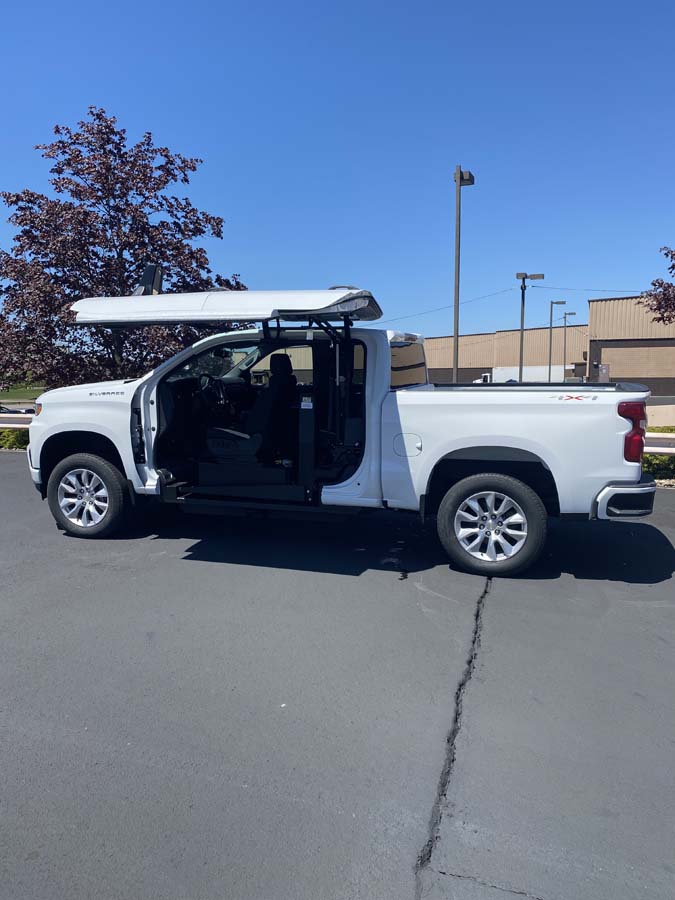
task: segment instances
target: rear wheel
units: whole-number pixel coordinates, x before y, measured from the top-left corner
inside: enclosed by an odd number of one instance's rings
[[[464,478],[448,490],[439,507],[437,525],[440,540],[453,562],[466,571],[483,575],[509,575],[522,571],[534,563],[543,550],[547,529],[547,513],[541,498],[526,484],[510,476],[487,473]]]
[[[71,535],[87,538],[108,536],[118,529],[124,518],[126,499],[124,478],[117,468],[106,460],[93,454],[84,453],[69,456],[56,465],[48,479],[47,496],[50,509],[59,527]]]

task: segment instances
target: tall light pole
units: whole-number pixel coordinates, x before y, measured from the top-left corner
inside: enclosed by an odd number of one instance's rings
[[[564,324],[563,347],[563,382],[565,381],[566,363],[566,355],[567,341],[566,337],[567,319],[577,314],[574,312],[566,312],[563,314]]]
[[[456,186],[455,210],[456,214],[455,231],[455,267],[454,290],[454,329],[453,352],[453,383],[458,383],[459,337],[460,257],[461,211],[461,187],[474,185],[475,181],[473,174],[469,171],[462,170],[461,166],[457,164],[454,175],[454,179]]]
[[[553,307],[556,305],[566,305],[566,301],[550,301],[550,312],[549,335],[548,371],[548,382],[551,383],[552,379],[552,354],[553,332]]]
[[[526,280],[540,280],[544,279],[544,274],[530,274],[522,273],[516,273],[516,278],[521,281],[521,308],[520,331],[519,364],[519,382],[522,383],[523,377],[524,341],[525,304]]]

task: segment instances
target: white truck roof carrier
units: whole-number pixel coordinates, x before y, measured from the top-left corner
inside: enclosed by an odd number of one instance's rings
[[[216,290],[204,292],[92,298],[82,299],[72,305],[77,324],[115,326],[169,324],[216,324],[224,321],[251,322],[272,320],[338,322],[347,319],[354,321],[373,321],[381,317],[382,312],[371,292],[356,288],[340,287],[326,290],[278,291],[228,291]]]

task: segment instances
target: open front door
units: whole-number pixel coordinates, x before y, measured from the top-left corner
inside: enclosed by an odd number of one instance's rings
[[[298,330],[262,337],[253,345],[227,342],[211,345],[171,371],[157,386],[159,431],[154,446],[155,464],[167,484],[179,484],[184,496],[305,504],[318,503],[322,486],[339,483],[355,471],[362,459],[365,440],[365,346],[359,341],[336,342],[323,332]]]
[[[274,339],[261,341],[256,354],[250,357],[237,369],[236,379],[230,374],[221,380],[217,389],[219,404],[211,408],[211,416],[205,432],[205,444],[198,461],[198,491],[261,500],[279,500],[304,503],[312,494],[315,459],[313,377],[313,344]]]
[[[183,492],[195,496],[238,498],[305,503],[312,494],[315,461],[313,383],[314,362],[311,342],[287,337],[267,337],[260,334],[250,342],[233,339],[209,345],[174,368],[156,385],[158,432],[154,444],[154,464],[166,485],[180,485]]]

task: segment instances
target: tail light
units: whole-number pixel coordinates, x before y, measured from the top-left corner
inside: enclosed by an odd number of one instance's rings
[[[641,462],[644,449],[645,437],[647,423],[646,406],[644,402],[630,401],[632,402],[621,402],[618,407],[618,414],[629,421],[632,426],[630,431],[625,435],[624,444],[624,457],[627,462]]]

